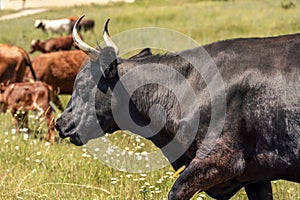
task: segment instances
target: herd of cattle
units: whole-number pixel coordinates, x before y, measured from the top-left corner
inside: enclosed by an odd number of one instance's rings
[[[8,44],[0,44],[0,112],[5,112],[9,110],[13,116],[16,129],[23,128],[28,128],[27,114],[29,110],[35,110],[39,112],[39,115],[44,116],[48,125],[48,132],[47,139],[53,142],[55,138],[54,121],[51,112],[54,108],[52,102],[62,111],[62,107],[57,94],[72,94],[74,80],[86,56],[82,51],[76,50],[76,46],[73,43],[72,35],[70,33],[78,17],[69,17],[64,19],[50,20],[43,20],[37,19],[34,24],[37,29],[41,29],[46,32],[50,31],[54,33],[65,34],[67,36],[61,36],[48,39],[44,41],[36,40],[32,41],[29,52],[30,54],[39,51],[43,53],[31,59],[27,52],[23,48]],[[86,20],[81,22],[80,29],[85,31],[89,30],[93,31],[94,27],[94,20]]]

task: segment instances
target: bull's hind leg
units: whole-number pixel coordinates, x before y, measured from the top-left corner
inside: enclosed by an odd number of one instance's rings
[[[266,181],[268,182],[255,183],[247,185],[245,187],[246,192],[249,199],[250,200],[271,200],[273,199],[272,194],[272,190],[271,183],[270,181]]]
[[[214,150],[207,155],[202,152],[197,152],[196,156],[189,165],[179,177],[174,184],[168,196],[169,200],[186,200],[191,198],[196,192],[201,191],[205,191],[214,186],[243,173],[245,166],[245,162],[243,158],[243,153],[237,150],[233,151],[233,150],[223,146],[221,147],[214,147]]]

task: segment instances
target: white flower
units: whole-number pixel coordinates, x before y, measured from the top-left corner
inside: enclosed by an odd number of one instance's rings
[[[19,146],[15,146],[15,150],[19,150]]]
[[[24,133],[23,138],[24,140],[28,140],[29,135],[26,133]]]
[[[10,140],[6,139],[5,138],[4,143],[8,143],[9,141]]]
[[[16,134],[16,129],[12,129],[11,132],[12,134]]]

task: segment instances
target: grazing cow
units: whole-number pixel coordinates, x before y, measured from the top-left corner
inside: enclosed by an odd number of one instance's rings
[[[51,86],[43,82],[38,81],[34,82],[27,82],[15,83],[8,85],[5,89],[1,91],[0,96],[0,112],[6,112],[6,109],[10,111],[14,119],[14,123],[17,131],[21,128],[28,128],[28,111],[32,110],[39,112],[39,116],[44,116],[48,126],[48,134],[46,138],[52,142],[53,142],[55,138],[54,121],[51,110],[50,103],[53,99],[53,91]]]
[[[95,21],[90,19],[88,20],[82,20],[78,26],[78,30],[80,31],[83,30],[85,32],[89,30],[94,31]],[[71,24],[72,29],[73,28],[76,22],[77,21],[73,21]]]
[[[77,74],[84,61],[87,56],[83,52],[79,50],[73,50],[69,51],[61,51],[43,54],[37,56],[32,59],[32,65],[34,70],[36,74],[36,78],[41,81],[43,81],[52,86],[54,91],[58,92],[58,90],[60,94],[72,94],[74,81]],[[28,70],[27,70],[25,75],[25,79],[31,79],[32,77]]]
[[[65,19],[47,20],[43,19],[39,19],[35,20],[35,21],[34,25],[37,30],[39,28],[43,30],[43,32],[47,32],[49,31],[53,33],[57,33],[61,35],[64,33],[70,34],[68,33],[70,33],[72,29],[71,25],[73,20],[72,20],[68,18],[63,18]]]
[[[153,55],[146,50],[141,54],[128,59],[117,58],[115,49],[109,46],[101,49],[95,49],[82,42],[77,35],[76,24],[73,33],[74,39],[78,46],[90,56],[90,62],[84,66],[78,74],[74,91],[66,109],[56,121],[56,128],[62,138],[70,137],[70,141],[76,145],[84,145],[88,140],[105,134],[94,134],[100,128],[104,131],[118,130],[120,126],[116,121],[116,116],[123,127],[134,132],[141,127],[147,127],[141,132],[136,132],[151,141],[160,148],[176,170],[185,165],[187,166],[175,182],[168,196],[170,200],[183,200],[191,198],[197,192],[204,191],[214,198],[221,199],[228,199],[244,186],[249,200],[260,199],[272,199],[271,180],[282,179],[300,183],[300,76],[300,34],[289,35],[266,38],[231,39],[202,46],[213,60],[221,76],[227,96],[222,95],[221,88],[214,87],[214,102],[210,96],[208,90],[219,77],[210,71],[212,64],[201,52],[202,47],[187,50],[163,55]],[[182,75],[195,94],[194,99],[187,95],[187,88],[179,78],[175,80],[165,74],[168,84],[168,88],[155,83],[150,83],[138,88],[132,93],[125,89],[124,85],[129,72],[139,81],[154,79],[161,74],[162,65],[172,69]],[[204,77],[194,68],[198,63],[205,72]],[[165,110],[163,114],[151,108],[158,105]],[[182,156],[173,158],[174,153],[183,149]],[[105,29],[105,38],[111,46],[112,42]],[[182,98],[178,100],[173,92],[183,94]],[[224,103],[222,97],[226,98],[224,110],[220,104]],[[192,141],[190,137],[193,131],[197,131]],[[214,126],[210,126],[211,120],[215,120]],[[168,148],[170,144],[174,145],[172,149]],[[215,137],[220,130],[219,137]],[[130,113],[125,116],[123,112]],[[169,88],[175,89],[170,92]],[[91,95],[92,90],[95,94]],[[222,108],[217,110],[213,108]]]
[[[32,67],[30,59],[28,55],[25,50],[19,47],[8,44],[0,44],[0,83],[7,85],[10,81],[10,83],[17,82],[21,82],[25,73],[26,67],[30,67],[29,68],[34,79],[36,79],[36,77]]]
[[[74,46],[73,44],[73,40],[72,35],[67,35],[69,36],[53,38],[48,39],[45,41],[36,40],[32,40],[30,49],[29,53],[31,54],[35,52],[36,51],[40,51],[44,53],[47,53],[62,50],[69,50]]]

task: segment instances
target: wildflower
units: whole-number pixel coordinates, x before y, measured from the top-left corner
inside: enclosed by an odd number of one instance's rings
[[[148,152],[144,151],[140,153],[142,154],[140,155],[144,156],[148,156]]]
[[[42,161],[38,159],[35,160],[36,163],[40,163]]]
[[[39,156],[41,155],[41,152],[39,152],[35,153]]]
[[[7,136],[8,134],[8,132],[6,132],[3,134]]]
[[[120,181],[116,178],[111,178],[111,181]]]
[[[25,160],[28,161],[31,159],[28,157],[27,156]]]
[[[49,146],[51,144],[49,142],[45,142],[45,146]]]
[[[130,156],[134,155],[133,154],[133,151],[129,151],[128,154]]]
[[[27,133],[24,133],[23,138],[26,142],[27,141],[29,136]]]
[[[9,141],[10,140],[6,139],[5,138],[4,143],[8,143]]]
[[[127,174],[126,177],[129,178],[133,176],[131,174]]]
[[[16,134],[16,129],[12,129],[11,132],[12,134]]]
[[[290,188],[286,191],[289,193],[293,193],[295,189],[294,188]]]
[[[111,181],[111,185],[112,183],[113,185],[117,183],[117,181]]]
[[[19,150],[19,146],[15,146],[15,150]]]
[[[137,138],[135,139],[137,143],[141,142],[140,138]]]
[[[144,177],[148,176],[145,174],[140,174],[140,176]]]

